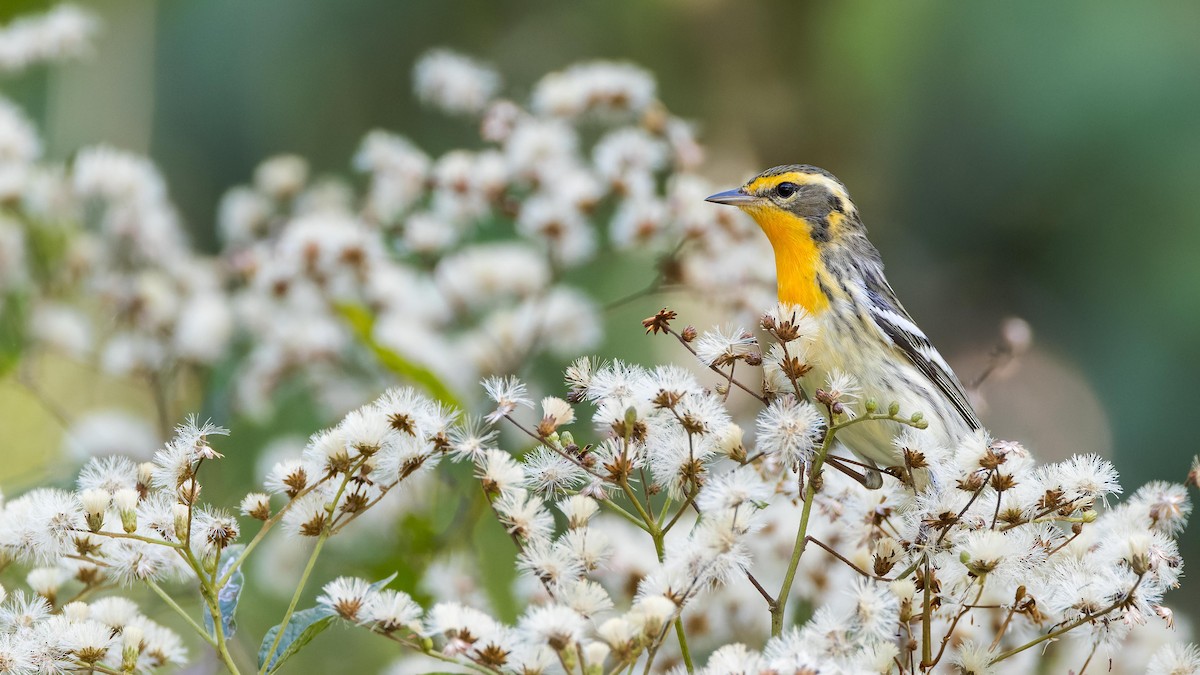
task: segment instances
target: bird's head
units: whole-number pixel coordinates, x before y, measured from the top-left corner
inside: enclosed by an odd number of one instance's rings
[[[848,252],[857,257],[875,259],[877,255],[865,237],[865,230],[843,184],[828,172],[809,165],[785,165],[765,171],[738,188],[707,197],[708,202],[736,206],[746,212],[757,222],[769,239],[775,252],[779,299],[783,302],[802,305],[811,312],[820,312],[830,304],[830,293],[836,292],[836,279],[824,278],[827,256],[836,252]]]
[[[834,176],[823,169],[806,165],[785,165],[766,170],[740,187],[710,196],[706,201],[737,206],[754,218],[776,248],[794,245],[804,238],[816,246],[836,240],[850,227],[857,223],[856,210],[844,185]]]

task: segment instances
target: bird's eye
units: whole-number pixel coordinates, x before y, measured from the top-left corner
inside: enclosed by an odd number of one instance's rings
[[[778,196],[785,199],[790,197],[796,193],[799,189],[796,184],[788,182],[784,182],[775,187],[775,191]]]

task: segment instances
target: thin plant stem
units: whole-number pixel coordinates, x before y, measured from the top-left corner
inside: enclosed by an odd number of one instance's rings
[[[1139,586],[1145,576],[1144,573],[1139,575],[1128,593],[1108,607],[1100,612],[1082,617],[1061,628],[1041,636],[1024,644],[1004,652],[991,660],[988,665],[993,665],[1045,641],[1055,638],[1091,621],[1100,618],[1125,605]]]
[[[162,539],[157,539],[140,535],[121,532],[103,531],[90,532],[87,530],[75,530],[81,532],[88,532],[92,534],[114,538],[132,539],[146,543],[165,546],[177,549],[182,549],[186,548],[184,544],[180,543],[172,542]]]
[[[203,628],[168,594],[156,583],[150,579],[146,579],[147,584],[155,594],[177,614],[185,620],[191,628],[213,647],[216,647],[216,640]]]
[[[769,403],[768,399],[761,394],[755,392],[738,380],[726,375],[721,369],[713,365],[709,365],[708,368],[736,386],[765,405]],[[689,352],[698,357],[696,352],[689,343],[684,340],[682,336],[678,332],[667,326],[666,331],[677,339]]]
[[[955,630],[961,618],[973,608],[973,604],[978,602],[982,596],[987,576],[979,577],[979,588],[972,603],[963,605],[952,621],[943,638],[937,654],[928,666],[931,670],[943,657],[946,647],[952,638]]]
[[[924,563],[925,567],[923,595],[922,628],[922,666],[929,663],[932,658],[932,603],[931,599],[933,582],[931,575],[931,567],[928,555],[926,552]]]
[[[309,557],[304,570],[271,646],[263,660],[263,664],[259,671],[260,675],[265,675],[270,666],[288,623],[294,613],[300,597],[315,566],[316,561],[326,541],[332,533],[332,524],[337,505],[350,479],[368,459],[364,456],[348,470],[331,502],[327,507],[328,518]]]
[[[253,538],[234,560],[227,571],[218,581],[215,587],[220,588],[224,586],[245,561],[247,557],[265,537],[272,527],[278,523],[289,509],[301,498],[325,483],[329,477],[325,477],[312,485],[307,487],[302,490],[276,513],[265,521]]]
[[[675,618],[675,631],[680,645],[682,656],[686,670],[689,674],[694,673],[695,669],[690,653],[682,619],[682,608],[679,616]]]
[[[106,675],[126,675],[121,671],[112,669],[99,663],[87,663],[80,661],[76,661],[75,664],[84,670],[82,672],[95,673],[102,673]]]
[[[311,574],[321,550],[328,537],[327,529],[319,535],[315,547],[310,555],[296,589],[277,631],[275,638],[265,656],[259,674],[264,675],[268,672],[287,626],[294,613],[300,597]]]

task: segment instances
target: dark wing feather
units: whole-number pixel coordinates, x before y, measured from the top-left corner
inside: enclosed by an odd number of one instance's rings
[[[867,291],[871,302],[870,313],[875,323],[899,350],[943,393],[972,429],[981,429],[982,425],[959,380],[947,364],[896,298],[889,285],[883,281],[883,293],[873,290]]]

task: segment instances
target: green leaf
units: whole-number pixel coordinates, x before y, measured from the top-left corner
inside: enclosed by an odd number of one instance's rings
[[[260,671],[265,663],[269,663],[264,672],[273,673],[289,658],[305,646],[330,625],[337,615],[328,607],[317,606],[293,613],[284,630],[275,654],[269,653],[281,628],[278,624],[271,628],[265,636],[258,657]]]
[[[375,319],[366,308],[357,305],[339,304],[336,309],[349,325],[359,341],[370,350],[385,368],[400,377],[410,381],[426,390],[433,397],[443,403],[459,409],[464,407],[457,397],[441,380],[435,373],[421,365],[414,363],[403,356],[377,342],[373,332]]]
[[[28,300],[23,294],[13,293],[0,299],[0,378],[6,375],[18,364],[24,346],[25,328],[28,311]]]
[[[277,647],[278,656],[272,658],[266,672],[271,673],[278,669],[285,661],[305,646],[328,627],[337,616],[331,608],[319,605],[293,614]],[[259,652],[259,668],[265,663],[280,628],[277,624],[267,632]],[[396,578],[397,574],[393,573],[387,577],[369,585],[372,591],[377,592]]]
[[[222,619],[223,630],[226,637],[232,637],[236,630],[235,614],[243,585],[244,578],[240,567],[230,577],[224,586],[217,591],[217,600]],[[217,575],[218,579],[223,578],[245,547],[239,544],[225,549],[222,553]],[[214,624],[211,615],[206,612],[203,617],[205,626],[210,635],[215,636]]]
[[[385,578],[371,584],[370,584],[371,591],[377,592],[381,590],[390,583],[398,576],[398,572],[393,572],[392,574]]]

